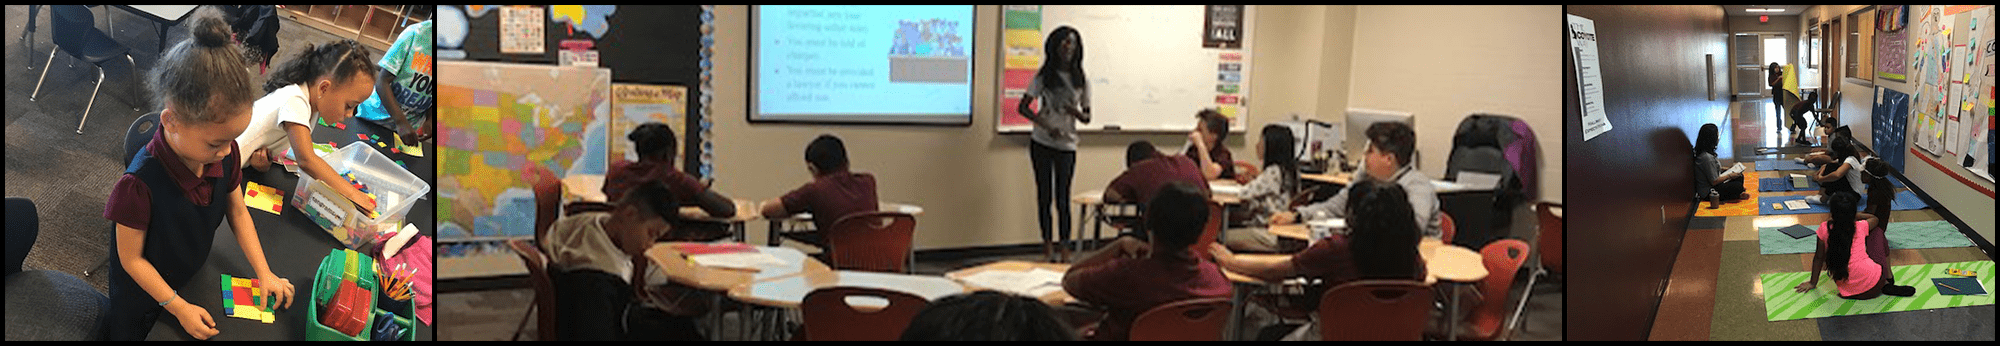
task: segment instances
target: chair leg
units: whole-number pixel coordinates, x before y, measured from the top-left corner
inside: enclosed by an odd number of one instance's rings
[[[517,327],[516,331],[513,336],[512,341],[520,341],[522,333],[525,329],[530,318],[530,317],[534,315],[536,309],[536,305],[530,304]],[[538,331],[538,333],[545,333],[548,331]],[[538,340],[546,340],[546,338],[538,338]]]
[[[1532,296],[1533,288],[1538,278],[1548,273],[1545,269],[1539,267],[1532,273],[1524,290],[1523,296],[1508,323],[1506,330],[1512,330],[1518,332],[1518,327],[1521,322],[1521,315],[1525,310],[1525,305]]]
[[[79,136],[83,134],[83,129],[95,100],[102,85],[105,76],[102,66],[97,69],[99,77],[93,90],[93,93],[79,122],[79,125],[76,132]]]
[[[52,49],[49,56],[45,62],[45,66],[37,83],[36,88],[32,94],[31,92],[30,102],[35,101],[38,95],[42,85],[45,80],[48,70],[52,63],[52,60],[56,52],[56,49]]]
[[[139,100],[138,103],[133,105],[132,110],[136,112],[140,110],[139,104],[143,104],[147,98],[141,87],[145,82],[140,79],[136,62],[130,54],[125,54],[130,64],[133,79],[131,84],[134,86],[134,99]]]
[[[85,271],[83,273],[85,277],[90,277],[103,272],[99,268],[108,269],[108,264],[111,256],[107,254],[105,258],[99,262],[100,263]]]

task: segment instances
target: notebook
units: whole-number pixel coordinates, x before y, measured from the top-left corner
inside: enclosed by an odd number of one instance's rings
[[[1804,189],[1808,187],[1808,180],[1805,175],[1797,174],[1790,174],[1791,184],[1794,189]]]
[[[1975,278],[1962,278],[1933,278],[1934,285],[1940,295],[1985,295],[1986,291],[1980,282]]]
[[[1787,210],[1802,210],[1811,208],[1812,207],[1802,200],[1789,200],[1783,203]]]
[[[1800,225],[1793,225],[1779,230],[1779,231],[1795,239],[1803,238],[1805,237],[1814,235],[1815,233],[1814,229]]]

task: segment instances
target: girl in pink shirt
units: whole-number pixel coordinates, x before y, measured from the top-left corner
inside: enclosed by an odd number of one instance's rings
[[[1888,266],[1886,251],[1886,240],[1880,231],[1868,227],[1875,217],[1863,213],[1857,220],[1858,196],[1848,191],[1836,191],[1829,198],[1829,207],[1832,211],[1832,220],[1821,225],[1818,230],[1818,245],[1812,262],[1811,279],[1796,287],[1795,292],[1804,292],[1815,289],[1821,268],[1826,267],[1837,287],[1839,296],[1843,298],[1860,300],[1871,299],[1884,294],[1901,297],[1913,296],[1914,287],[1895,285],[1893,275]]]

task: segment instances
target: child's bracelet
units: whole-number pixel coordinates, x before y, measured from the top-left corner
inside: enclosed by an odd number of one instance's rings
[[[175,291],[175,295],[171,297],[167,300],[160,303],[159,302],[159,306],[163,307],[178,298],[179,298],[177,292],[178,291]]]

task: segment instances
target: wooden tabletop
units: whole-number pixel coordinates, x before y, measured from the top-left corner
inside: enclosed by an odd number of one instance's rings
[[[865,287],[908,292],[932,301],[955,294],[968,292],[968,288],[950,279],[940,276],[913,275],[855,271],[832,271],[828,272],[809,272],[777,278],[761,280],[729,289],[729,296],[737,301],[770,307],[787,308],[797,308],[808,293],[819,288],[837,286]],[[885,305],[879,302],[854,302],[854,306],[879,308]]]
[[[1326,174],[1299,174],[1300,179],[1331,184],[1346,185],[1350,184],[1353,176],[1352,172],[1340,172],[1342,173]]]
[[[1015,261],[1008,260],[990,263],[946,273],[945,277],[956,280],[974,290],[979,290],[984,288],[963,281],[962,278],[988,271],[1009,271],[1024,272],[1035,268],[1066,273],[1071,264],[1037,262]],[[1036,298],[1048,305],[1056,306],[1078,301],[1063,290],[1059,290]]]
[[[668,242],[656,244],[644,254],[665,273],[671,281],[701,289],[719,292],[761,280],[797,275],[803,273],[828,273],[833,272],[827,265],[795,249],[783,247],[754,246],[758,251],[770,254],[786,262],[785,266],[754,271],[741,269],[715,268],[698,265],[686,258],[676,245],[681,244],[703,244],[697,243]]]
[[[761,205],[759,202],[741,199],[732,199],[736,211],[735,216],[727,219],[711,217],[703,210],[698,207],[692,206],[686,206],[679,208],[679,214],[682,219],[687,220],[709,221],[714,222],[745,222],[758,220],[762,219],[761,212]]]
[[[1428,273],[1425,283],[1432,284],[1439,280],[1458,282],[1474,282],[1484,279],[1488,274],[1480,254],[1464,247],[1447,244],[1436,238],[1427,238],[1419,242],[1419,253],[1425,260]],[[1236,254],[1235,258],[1242,261],[1269,262],[1289,260],[1292,254]],[[1304,227],[1297,225],[1282,225],[1270,229],[1275,234],[1289,237],[1291,233],[1304,232]],[[1267,281],[1225,270],[1225,275],[1235,282],[1244,283],[1262,283]]]
[[[1074,194],[1071,198],[1072,202],[1082,205],[1088,206],[1104,204],[1103,197],[1104,191],[1100,189],[1094,189]],[[1243,201],[1240,196],[1229,194],[1215,193],[1210,196],[1210,200],[1214,201],[1220,204],[1229,205],[1239,204]]]

